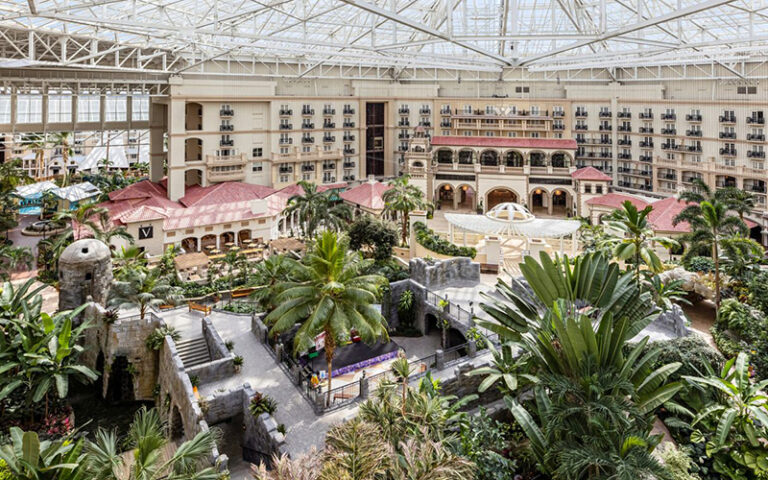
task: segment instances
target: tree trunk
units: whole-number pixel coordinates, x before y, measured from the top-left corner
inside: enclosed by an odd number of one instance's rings
[[[716,236],[712,246],[715,268],[715,295],[716,313],[716,317],[719,313],[720,303],[720,284],[719,255],[717,243],[717,239]]]
[[[408,218],[408,214],[405,212],[403,212],[402,237],[402,245],[405,246],[407,245],[407,238]]]
[[[327,365],[328,381],[328,389],[326,402],[326,406],[330,407],[331,403],[332,375],[332,364],[333,356],[335,348],[335,340],[331,334],[326,329],[324,338],[325,344],[325,352]]]
[[[146,306],[145,304],[141,304],[140,307],[140,319],[144,320],[146,311]]]
[[[408,377],[404,377],[406,378],[403,378],[402,389],[402,397],[401,408],[402,416],[405,417],[406,415],[406,401],[407,395]]]

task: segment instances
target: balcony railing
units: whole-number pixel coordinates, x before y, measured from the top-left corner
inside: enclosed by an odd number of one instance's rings
[[[280,109],[279,111],[279,115],[282,116],[289,116],[293,114],[292,109]]]
[[[702,137],[703,133],[701,130],[686,130],[686,136],[697,137]]]
[[[233,131],[234,129],[234,125],[230,125],[232,124],[228,125],[220,125],[220,131]]]
[[[323,124],[323,128],[326,129],[334,129],[336,126],[334,122],[326,122]]]
[[[653,119],[653,113],[651,112],[642,112],[639,114],[639,118],[642,119]]]
[[[720,155],[729,156],[735,156],[738,154],[737,153],[736,149],[721,148],[719,151]]]
[[[346,142],[350,142],[355,140],[355,136],[353,135],[347,135],[343,136],[343,141]]]
[[[722,139],[736,139],[736,133],[734,132],[719,132],[719,138]]]
[[[751,117],[747,117],[746,122],[747,120],[747,124],[757,124],[762,125],[766,122],[764,117],[755,117],[749,116]]]
[[[767,156],[766,155],[765,151],[748,150],[747,153],[747,157],[752,158],[759,158],[763,159]]]
[[[335,115],[336,111],[334,108],[324,108],[323,111],[323,115]]]
[[[344,128],[354,128],[355,126],[355,122],[344,122],[343,125]]]
[[[661,130],[661,134],[664,135],[676,135],[677,133],[676,129],[672,129],[664,128]]]
[[[701,122],[702,120],[702,115],[700,114],[690,114],[686,115],[686,120],[690,122]]]
[[[223,117],[230,117],[234,115],[234,113],[233,109],[221,109],[220,112],[220,116]]]
[[[631,112],[623,111],[617,113],[617,118],[622,118],[626,119],[631,118]]]
[[[631,132],[631,125],[626,125],[628,126],[623,125],[619,125],[617,128],[617,131],[620,132]]]
[[[419,112],[422,115],[427,115],[431,114],[431,109],[427,108],[421,108]]]
[[[639,142],[639,147],[644,148],[652,148],[654,147],[654,143],[651,141],[643,141]]]
[[[302,115],[306,116],[310,116],[315,114],[315,113],[314,109],[310,108],[303,108],[302,111]]]
[[[719,116],[719,122],[724,123],[736,123],[737,121],[736,116],[734,115],[723,115]]]
[[[654,132],[654,131],[653,127],[640,127],[638,131],[640,132],[638,133],[644,133],[653,134]]]
[[[315,140],[314,137],[302,137],[302,143],[314,143]]]
[[[578,110],[575,112],[575,116],[578,118],[586,118],[588,115],[589,114],[585,111]]]
[[[588,129],[587,125],[578,125],[578,124],[574,126],[574,130],[578,130],[576,131],[582,130],[586,130]]]
[[[279,129],[282,130],[290,130],[293,128],[292,124],[282,124],[282,122],[279,126]]]
[[[279,144],[284,145],[293,143],[293,139],[291,138],[280,138],[279,140]]]
[[[355,109],[353,108],[346,108],[346,106],[343,110],[343,115],[354,115],[355,113]]]
[[[219,141],[220,146],[232,146],[234,145],[234,141],[232,139],[226,140],[227,139],[223,139]]]
[[[335,142],[335,136],[324,136],[323,138],[323,142],[326,143],[331,143]]]
[[[314,129],[315,127],[314,123],[303,123],[302,125],[302,129]]]
[[[599,117],[602,118],[609,118],[612,116],[612,112],[608,111],[600,111],[599,113]]]
[[[398,113],[401,115],[408,115],[410,112],[410,110],[411,109],[402,107],[398,109]]]
[[[765,137],[766,138],[764,134],[747,134],[747,140],[750,141],[765,141]]]
[[[662,114],[661,115],[661,119],[664,120],[676,120],[676,114],[674,113],[664,113]]]

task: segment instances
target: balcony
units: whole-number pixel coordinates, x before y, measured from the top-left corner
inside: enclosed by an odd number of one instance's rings
[[[407,146],[405,145],[398,145],[397,150],[397,151],[402,152],[406,152],[407,150]]]
[[[584,130],[585,132],[588,128],[587,125],[580,125],[578,124],[574,126],[574,130],[581,131],[579,130]]]
[[[225,124],[226,125],[220,125],[220,131],[226,131],[230,132],[234,130],[234,126],[230,124],[229,125]]]
[[[303,108],[302,111],[302,115],[305,116],[311,116],[315,114],[315,113],[314,109],[310,108]]]
[[[402,140],[409,139],[410,137],[411,136],[407,133],[400,133],[399,135],[398,133],[398,138]]]
[[[747,134],[747,140],[750,141],[761,141],[759,142],[765,141],[765,137],[766,138],[764,134]]]
[[[693,137],[702,137],[702,131],[700,130],[696,129],[694,130],[686,130],[686,136]]]
[[[702,153],[702,147],[699,145],[690,145],[688,146],[687,147],[687,151],[691,153]]]
[[[652,161],[652,156],[648,155],[642,155],[638,157],[641,162],[646,162],[651,163]]]
[[[748,150],[747,153],[747,157],[752,158],[757,158],[764,159],[766,156],[765,151],[753,150]]]
[[[561,124],[553,124],[552,127],[553,130],[558,130],[560,131],[565,130],[565,125]]]
[[[632,141],[628,139],[620,139],[617,141],[617,145],[624,146],[630,146],[632,145]]]
[[[449,115],[451,114],[451,110],[450,107],[445,107],[440,109],[440,114],[443,115]]]
[[[441,121],[440,124],[441,127],[446,128],[450,128],[451,126],[451,122],[449,121]]]
[[[279,115],[282,116],[290,116],[293,114],[292,109],[280,109],[279,111]]]
[[[421,108],[419,112],[422,115],[427,115],[431,114],[431,109],[427,108]]]
[[[552,115],[555,118],[564,118],[565,114],[566,113],[562,110],[553,110]]]
[[[345,107],[343,110],[343,115],[354,115],[355,113],[355,109],[350,107]]]
[[[335,142],[335,136],[329,136],[327,135],[323,137],[323,142],[326,143],[331,143]]]
[[[323,115],[329,116],[330,115],[334,115],[336,114],[336,110],[333,108],[324,108],[323,111]]]
[[[323,170],[335,170],[336,168],[336,164],[334,163],[324,163],[323,166]]]
[[[734,132],[719,132],[719,138],[722,139],[736,139],[736,133]]]
[[[226,109],[226,108],[220,110],[220,116],[223,117],[231,117],[235,114],[234,113],[233,109],[230,108]]]
[[[431,128],[431,122],[429,121],[420,121],[419,124],[419,126],[429,128]]]
[[[661,115],[661,119],[664,120],[674,121],[677,118],[675,113],[664,113],[662,114]]]
[[[350,122],[346,121],[343,123],[343,127],[346,128],[354,128],[355,126],[355,122]]]
[[[315,127],[314,123],[303,123],[302,125],[302,129],[314,129]]]
[[[737,153],[736,149],[720,148],[719,151],[720,155],[727,156],[735,156],[738,154]]]
[[[346,142],[351,142],[355,140],[355,136],[353,135],[344,135],[343,137],[343,141]]]
[[[623,111],[617,113],[617,118],[621,118],[626,119],[631,118],[631,112]]]
[[[653,127],[640,127],[638,131],[640,133],[654,134],[654,130]]]
[[[280,124],[279,127],[280,130],[290,130],[293,128],[292,124]]]
[[[612,116],[612,112],[608,111],[600,111],[599,113],[599,117],[602,118],[609,118]]]
[[[631,154],[627,153],[620,153],[619,155],[618,153],[618,158],[624,160],[630,160],[631,158]]]
[[[734,115],[723,115],[719,116],[719,122],[722,123],[736,123],[737,121],[736,116]]]
[[[686,121],[693,122],[697,122],[697,123],[702,121],[702,115],[700,114],[689,114],[687,115],[686,116]]]
[[[344,162],[343,164],[343,168],[347,169],[351,168],[355,168],[356,166],[355,162]]]
[[[314,143],[315,140],[314,137],[302,137],[302,143]]]
[[[345,181],[355,181],[355,176],[353,175],[347,175],[349,176],[344,176],[343,179]]]
[[[620,132],[631,132],[631,125],[620,125],[617,127],[617,131]]]
[[[676,135],[677,133],[676,129],[664,128],[662,129],[661,130],[661,134],[664,135]]]
[[[301,171],[304,172],[314,172],[315,170],[315,166],[313,165],[302,165],[301,167]]]
[[[404,119],[405,120],[400,120],[397,125],[399,127],[409,127],[410,125],[409,121]]]
[[[222,146],[230,146],[228,147],[234,146],[234,140],[230,139],[221,139],[219,143],[221,147]]]
[[[334,129],[336,126],[337,125],[333,122],[325,122],[323,125],[323,129]]]
[[[288,145],[293,143],[293,139],[291,138],[280,138],[279,140],[279,144],[282,145]]]
[[[208,181],[213,183],[217,182],[236,181],[241,181],[245,179],[245,172],[243,167],[235,167],[215,168],[216,167],[207,169],[207,177]]]
[[[642,112],[639,114],[639,118],[644,120],[649,119],[653,119],[653,113],[651,112]]]
[[[578,110],[575,113],[575,117],[578,118],[587,118],[588,114],[586,111]]]
[[[291,166],[287,166],[285,167],[280,167],[279,170],[278,170],[280,174],[288,174],[293,173],[293,167]]]
[[[610,125],[600,125],[599,128],[600,131],[612,131],[612,126]]]
[[[751,117],[747,117],[746,121],[748,125],[761,125],[765,124],[765,118],[763,117],[755,117],[749,116]]]
[[[642,148],[652,148],[654,147],[654,143],[651,141],[643,141],[639,142],[639,147]]]
[[[355,153],[355,149],[353,148],[345,148],[344,147],[343,152],[345,155],[354,155]]]
[[[675,150],[677,149],[677,145],[673,143],[663,143],[662,142],[661,147],[663,150]]]
[[[407,107],[402,107],[398,109],[398,114],[402,115],[406,115],[410,114],[410,109]]]

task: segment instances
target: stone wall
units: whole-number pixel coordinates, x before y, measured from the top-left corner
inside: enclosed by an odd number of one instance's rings
[[[398,328],[401,324],[398,308],[400,297],[404,291],[411,290],[413,294],[413,303],[412,308],[413,326],[424,334],[424,319],[425,311],[424,307],[425,301],[425,287],[409,279],[405,280],[398,281],[390,284],[389,300],[386,304],[387,308],[381,311],[388,323],[390,330]]]
[[[185,436],[190,439],[199,432],[198,422],[203,419],[202,411],[196,398],[189,377],[177,352],[175,344],[171,338],[167,336],[164,341],[164,345],[160,352],[160,366],[158,380],[160,387],[160,401],[164,415],[169,419],[169,423],[173,423],[173,408],[177,408],[180,414]]]
[[[202,323],[202,329],[203,337],[206,342],[212,360],[190,368],[186,369],[188,376],[197,376],[201,384],[213,382],[231,376],[235,374],[234,355],[226,347],[226,345],[214,327],[209,317],[204,317]]]
[[[108,246],[98,240],[88,238],[75,241],[64,250],[58,260],[60,289],[59,294],[59,310],[66,310],[74,309],[86,303],[86,299],[90,297],[95,303],[105,306],[113,277],[112,272],[111,253]]]
[[[412,258],[409,265],[410,274],[410,278],[428,289],[433,290],[451,287],[474,286],[480,282],[480,264],[464,257],[458,257],[440,261],[431,264],[420,258]]]
[[[269,456],[274,454],[281,455],[287,452],[285,441],[285,436],[277,430],[278,425],[274,417],[266,413],[262,414],[257,418],[250,414],[249,407],[251,398],[257,393],[248,384],[244,384],[242,392],[242,403],[245,431],[243,442],[243,446]]]

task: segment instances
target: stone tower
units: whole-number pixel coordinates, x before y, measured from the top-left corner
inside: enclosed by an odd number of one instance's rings
[[[113,279],[112,271],[111,254],[109,247],[99,240],[89,238],[76,241],[67,247],[61,255],[58,261],[59,267],[59,310],[70,310],[76,308],[85,303],[89,297],[102,306],[106,305],[108,292]]]

